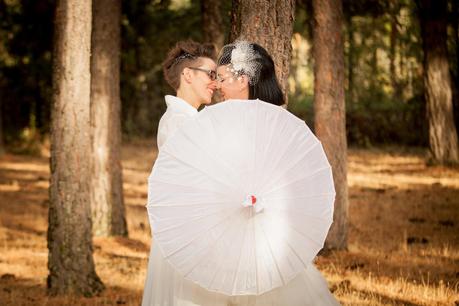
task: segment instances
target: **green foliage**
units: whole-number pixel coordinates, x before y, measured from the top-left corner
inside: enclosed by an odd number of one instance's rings
[[[427,125],[423,95],[421,38],[414,3],[408,0],[383,1],[379,0],[347,1],[343,2],[345,25],[344,29],[346,72],[347,132],[350,144],[369,145],[380,143],[399,143],[417,145],[425,145],[427,141]],[[47,0],[0,0],[0,112],[5,143],[23,142],[25,147],[33,151],[33,143],[40,140],[40,135],[48,133],[50,121],[53,23],[55,1]],[[203,31],[199,0],[123,0],[121,66],[122,127],[125,137],[153,136],[156,132],[158,121],[165,110],[164,95],[173,93],[163,79],[161,63],[168,49],[179,40],[190,38],[201,41]],[[312,38],[313,20],[310,0],[299,0],[296,7],[293,44],[294,48],[291,68],[289,109],[304,119],[313,129],[313,77]],[[451,70],[456,84],[458,77],[458,57],[457,18],[450,19],[449,46],[451,53]],[[221,12],[225,25],[225,33],[229,33],[231,1],[222,1]],[[457,4],[450,0],[450,12],[457,14]],[[456,88],[456,110],[458,105],[458,94]]]
[[[300,118],[303,119],[311,130],[314,130],[314,114],[313,99],[313,95],[306,94],[301,96],[296,96],[290,95],[289,97],[288,110]]]
[[[49,112],[51,92],[51,58],[53,26],[53,1],[49,0],[36,1],[30,0],[22,1],[0,1],[0,103],[5,140],[8,143],[21,138],[22,132],[27,127],[41,133],[47,131],[49,127]],[[35,127],[30,127],[30,121],[34,117]]]
[[[389,100],[381,96],[376,104],[372,95],[371,100],[364,100],[357,104],[347,104],[347,115],[346,121],[347,134],[349,143],[367,147],[376,144],[395,144],[416,145],[427,145],[427,122],[425,119],[425,111],[424,102],[421,97],[416,97],[405,103]]]
[[[165,93],[171,93],[163,79],[161,63],[167,51],[178,39],[193,38],[199,40],[201,34],[199,30],[200,17],[198,5],[184,6],[176,10],[171,10],[162,3],[156,3],[149,1],[139,0],[137,1],[123,1],[122,34],[121,83],[122,115],[123,129],[127,135],[153,135],[158,121],[165,109],[163,97]]]
[[[156,133],[157,124],[165,109],[164,94],[174,94],[174,92],[164,81],[161,64],[168,50],[179,40],[187,39],[202,40],[202,25],[200,9],[200,1],[169,1],[169,3],[136,0],[123,2],[122,39],[122,63],[121,72],[123,129],[128,136],[150,136]],[[229,6],[221,5],[225,10]],[[227,24],[228,18],[224,18]]]
[[[380,94],[375,103],[375,98],[379,94],[370,94],[364,99],[355,104],[346,103],[346,129],[348,142],[352,145],[356,145],[366,147],[370,147],[377,144],[401,144],[417,146],[423,146],[427,145],[427,122],[425,119],[425,104],[423,98],[419,96],[413,98],[405,103],[400,104],[399,101],[393,101]],[[314,114],[313,95],[304,95],[299,97],[293,96],[289,96],[289,101],[288,110],[304,120],[311,130],[314,130]]]
[[[167,50],[180,40],[190,38],[200,41],[202,36],[200,1],[173,0],[175,1],[126,0],[122,2],[123,15],[122,20],[121,81],[122,121],[124,134],[128,136],[151,136],[155,134],[159,118],[165,110],[164,94],[173,94],[173,90],[163,81],[161,62],[165,57]],[[21,1],[0,1],[0,116],[2,113],[5,141],[10,144],[18,140],[25,141],[21,135],[25,129],[30,129],[30,116],[36,117],[34,129],[39,134],[45,134],[49,132],[50,111],[52,88],[52,46],[54,10],[55,1],[48,0],[38,1],[29,0]],[[229,16],[227,12],[230,2],[226,1],[222,6],[225,22],[228,26]]]
[[[380,143],[394,143],[410,145],[427,145],[427,125],[423,95],[422,64],[422,52],[420,32],[413,2],[406,0],[391,1],[367,0],[358,1],[344,1],[344,18],[345,24],[343,36],[345,45],[346,103],[346,119],[348,142],[352,144],[367,146]],[[310,76],[313,72],[312,52],[297,53],[294,48],[291,71],[291,92],[289,109],[306,121],[312,129],[313,119],[313,86],[310,78],[300,78],[305,74]],[[302,0],[297,7],[295,27],[294,46],[304,45],[295,35],[300,35],[309,44],[308,51],[312,48],[311,10],[310,1]]]

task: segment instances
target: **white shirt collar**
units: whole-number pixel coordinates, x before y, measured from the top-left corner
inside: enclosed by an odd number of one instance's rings
[[[195,114],[199,111],[192,106],[188,103],[182,99],[175,96],[170,95],[166,95],[165,98],[166,103],[169,111],[169,109],[170,109],[177,112],[184,113],[191,116]]]

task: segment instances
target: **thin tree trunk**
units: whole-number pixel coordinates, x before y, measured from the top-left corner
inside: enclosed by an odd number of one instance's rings
[[[5,152],[4,142],[3,129],[3,111],[2,107],[3,103],[3,98],[0,94],[0,156],[4,154]]]
[[[242,38],[259,44],[265,48],[272,57],[275,64],[276,74],[283,92],[286,104],[288,100],[288,80],[292,50],[291,44],[295,7],[295,0],[278,0],[274,1],[262,0],[233,0],[233,2],[230,40],[233,41],[238,38]]]
[[[398,81],[396,69],[397,40],[399,35],[398,30],[398,24],[397,15],[399,12],[399,6],[393,0],[390,3],[390,48],[389,52],[390,68],[390,78],[393,91],[392,99],[395,101],[400,101],[402,98],[402,89]]]
[[[91,201],[93,224],[93,234],[97,236],[127,235],[127,229],[125,217],[125,209],[123,197],[121,157],[120,86],[119,72],[120,68],[120,34],[121,0],[98,0],[93,2],[93,21],[92,44],[91,71],[91,126],[93,162],[92,168]]]
[[[224,29],[222,17],[220,13],[221,0],[201,0],[202,23],[204,43],[205,42],[213,43],[217,50],[219,50],[223,47],[224,41]]]
[[[349,46],[348,51],[348,95],[349,99],[348,103],[354,103],[355,101],[354,78],[354,69],[353,69],[355,64],[354,60],[355,52],[354,29],[354,27],[352,21],[352,16],[350,12],[349,12],[347,20],[348,31],[348,42]]]
[[[429,124],[429,142],[432,159],[434,163],[444,164],[459,163],[458,141],[456,128],[454,123],[453,114],[452,93],[446,41],[447,41],[447,4],[446,0],[418,0],[423,43],[424,57],[424,78],[425,96],[427,104],[427,112]]]
[[[370,66],[371,66],[372,75],[370,79],[370,92],[375,93],[378,88],[380,84],[378,78],[379,73],[378,72],[379,68],[378,61],[378,53],[377,41],[376,43],[377,38],[375,36],[371,41],[372,54],[371,55],[372,57]],[[375,18],[371,18],[371,28],[376,29],[377,27]],[[378,35],[378,33],[375,33],[374,36]]]
[[[91,234],[91,214],[89,188],[90,180],[90,134],[89,119],[90,97],[90,49],[91,27],[91,0],[60,0],[57,4],[55,20],[55,36],[53,74],[53,97],[51,131],[51,173],[49,193],[50,197],[48,239],[49,257],[48,262],[49,274],[47,282],[50,295],[63,294],[74,294],[91,296],[103,290],[104,286],[95,272]]]
[[[342,4],[341,0],[313,0],[315,26],[314,31],[314,57],[315,61],[314,72],[315,79],[314,90],[315,130],[316,134],[321,141],[332,167],[336,193],[334,216],[334,221],[326,240],[325,249],[347,249],[348,215],[347,163],[347,149],[345,119],[344,76],[344,52],[342,28],[343,21]]]
[[[453,97],[453,110],[454,118],[456,129],[459,129],[459,5],[457,0],[451,0],[452,17],[451,18],[451,25],[455,49],[456,64],[453,71],[452,77],[453,83],[452,81]]]

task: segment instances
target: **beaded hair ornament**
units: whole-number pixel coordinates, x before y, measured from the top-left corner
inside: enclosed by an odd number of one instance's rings
[[[174,60],[173,64],[176,64],[181,61],[185,59],[196,59],[196,56],[193,55],[189,53],[185,52],[179,56]]]
[[[229,44],[224,46],[221,51],[219,55],[218,61],[218,65],[229,65],[226,69],[227,71],[232,73],[236,78],[238,78],[243,75],[248,76],[249,84],[254,85],[259,79],[262,66],[260,62],[256,60],[262,57],[255,51],[253,47],[249,42],[245,41],[236,41],[235,43]],[[227,52],[226,49],[232,49],[232,52]]]

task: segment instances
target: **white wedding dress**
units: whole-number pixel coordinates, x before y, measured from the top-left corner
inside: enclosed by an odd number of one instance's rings
[[[328,289],[327,282],[312,263],[297,276],[286,285],[275,289],[261,295],[229,296],[209,291],[186,279],[177,272],[163,257],[159,248],[154,242],[153,237],[143,297],[142,306],[271,306],[295,306],[318,305],[340,305]],[[167,110],[159,122],[157,142],[159,151],[169,136],[189,118],[196,114],[197,110],[186,102],[174,96],[166,96]]]

